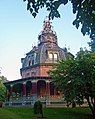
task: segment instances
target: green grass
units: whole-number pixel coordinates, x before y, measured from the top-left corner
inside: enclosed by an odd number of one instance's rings
[[[69,108],[44,108],[44,116],[48,118],[45,119],[91,119],[91,113],[89,109],[87,108],[73,108],[75,109]],[[31,108],[4,108],[0,109],[0,119],[36,119],[35,115],[33,113],[33,109]]]

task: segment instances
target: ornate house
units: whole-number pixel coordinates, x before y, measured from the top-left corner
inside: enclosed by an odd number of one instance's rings
[[[5,83],[6,86],[8,90],[8,101],[10,101],[10,99],[15,106],[16,102],[16,101],[24,99],[27,102],[29,102],[29,100],[36,100],[38,99],[46,101],[47,99],[51,100],[60,99],[62,95],[54,86],[52,82],[52,78],[50,77],[48,73],[52,68],[52,66],[60,60],[65,60],[69,57],[73,57],[73,55],[72,54],[68,52],[66,48],[63,49],[58,46],[57,37],[56,33],[52,28],[51,23],[47,18],[44,22],[43,26],[43,30],[41,32],[38,36],[38,45],[33,47],[33,49],[29,52],[26,54],[25,58],[21,58],[22,67],[20,70],[20,71],[22,78],[17,80],[12,81]],[[15,99],[15,103],[14,101]]]

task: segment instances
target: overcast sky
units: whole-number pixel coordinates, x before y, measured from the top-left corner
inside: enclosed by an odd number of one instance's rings
[[[32,49],[32,45],[37,45],[38,39],[38,35],[41,31],[43,27],[43,22],[48,14],[48,12],[44,9],[40,10],[40,11],[36,18],[34,19],[30,13],[26,9],[26,3],[21,0],[0,0],[0,67],[2,67],[1,72],[2,70],[2,75],[6,76],[8,80],[15,80],[21,78],[20,74],[21,62],[21,58],[25,57],[25,54],[31,50]],[[90,40],[88,36],[83,36],[80,29],[78,31],[72,24],[73,21],[75,17],[76,16],[72,14],[72,9],[70,4],[69,4],[65,6],[61,6],[59,9],[61,16],[62,17],[57,19],[55,18],[52,22],[52,23],[54,31],[56,31],[58,39],[58,43],[61,48],[62,48],[66,47],[71,49],[69,51],[75,55],[79,50],[80,48],[81,47],[89,49],[87,42]]]

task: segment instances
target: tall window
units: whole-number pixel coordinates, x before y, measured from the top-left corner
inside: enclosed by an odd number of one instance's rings
[[[53,54],[51,52],[49,55],[50,60],[54,59],[53,58]]]
[[[34,60],[32,60],[32,65],[34,65]]]
[[[29,60],[29,66],[31,66],[31,60]]]
[[[56,53],[54,53],[54,61],[57,61],[58,59],[58,54]]]

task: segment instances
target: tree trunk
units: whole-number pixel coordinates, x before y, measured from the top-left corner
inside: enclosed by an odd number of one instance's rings
[[[3,106],[3,102],[0,102],[0,108],[4,107]]]
[[[95,100],[93,104],[92,105],[89,99],[89,98],[90,97],[86,98],[90,109],[91,109],[93,119],[95,119]]]
[[[95,110],[93,110],[92,115],[93,119],[95,119]]]
[[[41,110],[41,113],[43,119],[43,110]]]
[[[76,104],[74,100],[72,103],[72,108],[75,108],[76,106]]]
[[[95,99],[94,97],[93,105],[93,109],[92,116],[93,114],[93,119],[95,119]]]

